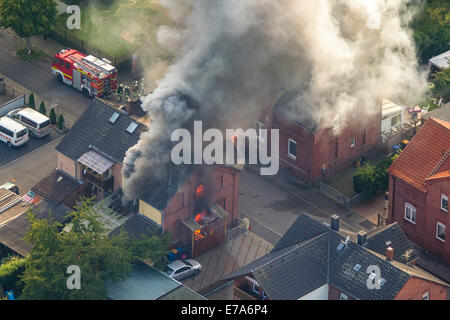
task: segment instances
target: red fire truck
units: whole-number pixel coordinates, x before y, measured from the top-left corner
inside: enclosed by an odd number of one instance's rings
[[[100,97],[109,95],[113,91],[117,89],[118,83],[118,73],[116,68],[110,64],[112,63],[105,59],[99,59],[91,55],[87,56],[79,51],[72,49],[63,49],[55,55],[52,64],[52,72],[57,78],[59,82],[72,86],[80,91],[87,96],[92,97],[96,96]]]

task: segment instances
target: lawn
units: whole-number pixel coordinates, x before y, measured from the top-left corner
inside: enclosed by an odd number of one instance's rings
[[[132,49],[130,44],[125,41],[121,36],[118,25],[114,18],[114,14],[118,7],[119,1],[114,1],[108,5],[94,1],[85,1],[80,5],[81,11],[81,30],[68,30],[66,24],[67,20],[70,15],[66,14],[60,15],[58,19],[56,31],[60,34],[64,34],[64,30],[66,30],[68,38],[79,46],[93,50],[93,47],[99,49],[111,56],[120,56],[130,53]]]

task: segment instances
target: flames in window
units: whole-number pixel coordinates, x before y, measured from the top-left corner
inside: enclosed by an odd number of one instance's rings
[[[199,199],[203,197],[205,192],[205,188],[204,185],[199,185],[196,190],[196,198]]]
[[[205,236],[204,232],[200,229],[199,229],[195,231],[194,234],[194,240],[204,239],[205,237]]]

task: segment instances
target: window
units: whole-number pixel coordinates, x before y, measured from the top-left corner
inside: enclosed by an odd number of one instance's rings
[[[441,194],[441,209],[445,211],[446,212],[448,212],[448,196],[447,196],[443,194]]]
[[[288,145],[288,156],[293,157],[291,158],[296,159],[296,147],[297,143],[294,140],[290,139],[289,138]]]
[[[405,203],[405,219],[415,224],[416,222],[416,208],[410,204],[409,203]]]
[[[341,292],[339,298],[339,300],[348,300],[348,296]]]
[[[350,146],[353,147],[356,145],[356,138],[352,138],[351,141]]]
[[[179,269],[175,272],[175,274],[179,274],[187,271],[190,270],[190,267],[183,267]]]
[[[439,222],[437,222],[436,235],[436,237],[440,240],[445,242],[445,232],[446,226],[443,224]]]
[[[401,114],[399,114],[395,115],[395,116],[391,118],[391,127],[395,127],[396,125],[400,124],[401,120]]]
[[[422,296],[423,300],[430,300],[429,293],[429,291],[425,292]]]
[[[260,288],[259,284],[255,283],[257,282],[252,282],[252,291],[257,294],[259,295],[260,293]]]
[[[19,138],[25,136],[27,133],[28,132],[27,129],[22,129],[24,130],[19,131],[16,136],[16,138]]]
[[[21,118],[21,122],[23,122],[23,123],[35,128],[37,128],[38,124],[37,126],[37,123],[29,119],[24,117],[23,115]]]
[[[265,128],[267,127],[263,124],[259,122],[256,122],[256,125],[257,137],[263,141],[264,141],[264,138],[261,136],[260,131],[261,130],[267,129]]]
[[[70,65],[67,61],[65,64],[65,67],[68,71],[70,69]]]

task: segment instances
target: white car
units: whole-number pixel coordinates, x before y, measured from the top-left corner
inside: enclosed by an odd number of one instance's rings
[[[185,278],[193,275],[197,275],[201,270],[201,264],[193,259],[185,259],[181,260],[177,260],[172,262],[167,265],[164,271],[168,276],[177,280],[181,280]]]

